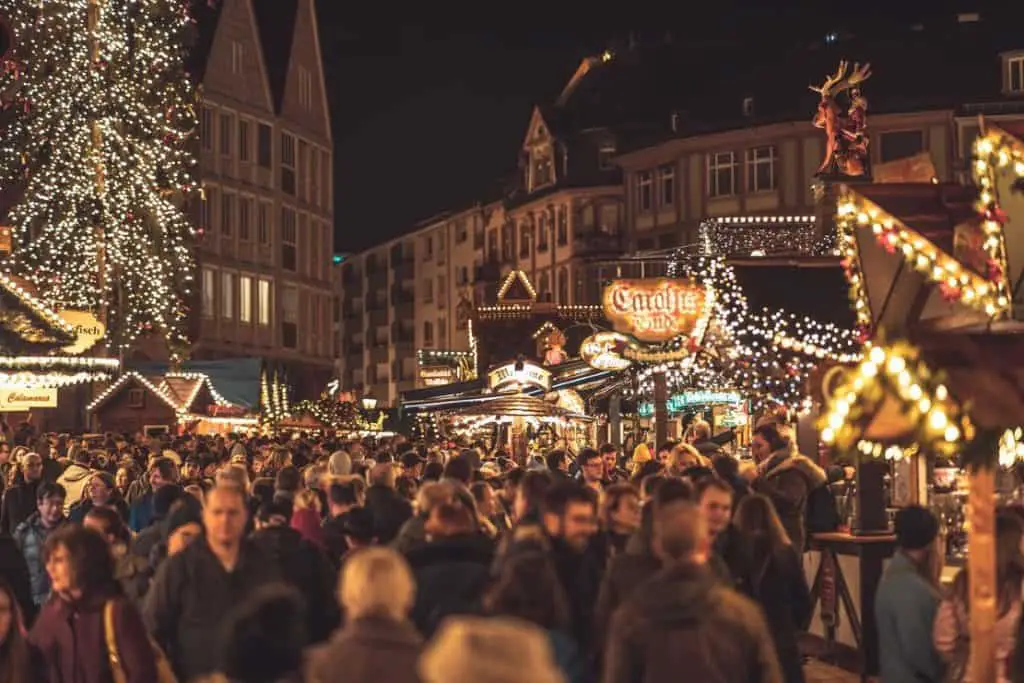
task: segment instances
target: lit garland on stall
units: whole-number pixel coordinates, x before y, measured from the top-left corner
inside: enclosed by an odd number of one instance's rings
[[[834,254],[836,248],[834,235],[830,234],[819,237],[817,229],[817,218],[813,216],[739,216],[707,219],[700,224],[698,235],[699,243],[704,253],[728,256],[759,256],[782,253],[797,253],[807,256],[820,256]]]
[[[431,443],[437,440],[441,435],[436,413],[432,412],[420,412],[415,415],[412,427],[412,431],[414,439],[421,440]]]
[[[289,416],[291,412],[288,399],[288,386],[276,369],[271,377],[265,368],[261,374],[260,416],[262,424],[273,424]]]
[[[904,341],[887,346],[873,346],[858,367],[849,372],[845,381],[828,401],[827,409],[819,421],[822,441],[845,451],[853,448],[875,414],[887,400],[898,400],[900,417],[910,425],[911,431],[906,438],[926,450],[951,457],[958,454],[961,442],[974,439],[974,426],[942,381],[921,359],[917,350]],[[871,443],[872,456],[879,453]]]
[[[42,298],[57,308],[105,311],[108,336],[115,347],[125,349],[149,331],[162,331],[175,358],[187,350],[186,321],[193,288],[192,225],[181,207],[199,188],[191,175],[196,163],[188,148],[196,128],[195,93],[184,71],[185,32],[192,29],[187,2],[176,0],[45,0],[3,0],[0,10],[10,21],[16,40],[0,74],[0,92],[10,95],[5,104],[12,115],[0,145],[0,183],[6,187],[25,185],[25,192],[10,214],[16,242],[15,257],[7,266],[34,282]],[[88,31],[89,11],[97,12],[95,32]],[[94,39],[99,50],[95,60],[92,54]]]

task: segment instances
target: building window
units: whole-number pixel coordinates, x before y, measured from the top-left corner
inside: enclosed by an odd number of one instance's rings
[[[312,77],[309,70],[301,66],[298,66],[298,78],[299,100],[302,107],[308,111],[312,109]]]
[[[281,160],[280,164],[281,174],[281,190],[293,196],[296,194],[296,140],[294,136],[290,134],[282,132],[280,141],[281,143]]]
[[[549,156],[536,155],[533,160],[533,190],[547,185],[554,182],[552,162]]]
[[[549,221],[546,213],[540,215],[537,231],[537,248],[538,252],[545,252],[548,250],[549,242]]]
[[[251,121],[240,118],[238,122],[238,157],[240,162],[251,162]]]
[[[557,303],[561,305],[569,305],[569,280],[567,268],[563,267],[558,270],[557,279]]]
[[[468,231],[465,218],[457,220],[455,227],[455,238],[456,244],[463,244],[468,238]]]
[[[777,151],[775,146],[762,146],[746,150],[746,156],[747,178],[746,177],[747,186],[746,190],[751,193],[773,191],[777,189],[776,167],[777,157]]]
[[[924,138],[922,130],[911,130],[907,131],[883,132],[880,137],[880,158],[882,162],[887,162],[910,157],[924,151]]]
[[[282,336],[282,345],[287,348],[296,348],[298,343],[299,299],[299,293],[297,288],[293,285],[287,285],[283,288],[282,299],[282,324],[281,328]]]
[[[447,346],[447,328],[446,319],[442,317],[438,319],[438,329],[439,345],[442,349]]]
[[[550,302],[551,298],[550,277],[548,271],[546,269],[540,273],[539,280],[539,285],[537,289],[538,300],[542,302]]]
[[[221,276],[222,281],[221,312],[223,319],[233,319],[234,315],[235,275],[229,272],[223,272]]]
[[[270,281],[261,279],[258,283],[257,297],[258,311],[258,323],[262,326],[269,326],[271,323],[272,297],[272,287]]]
[[[253,199],[250,197],[239,197],[238,216],[239,237],[242,242],[249,242],[251,239],[251,223]]]
[[[222,236],[230,238],[233,234],[233,230],[235,218],[235,202],[236,198],[234,194],[224,192],[221,197],[220,227]]]
[[[598,164],[600,169],[605,170],[610,170],[614,168],[613,159],[617,152],[616,144],[612,143],[606,143],[601,145],[598,151]]]
[[[244,48],[242,43],[238,41],[232,41],[231,48],[232,46],[232,72],[235,76],[241,74],[243,70],[244,54]]]
[[[424,251],[423,260],[428,260],[432,258],[433,254],[433,242],[432,237],[429,236],[424,239],[423,243],[424,247]]]
[[[433,345],[433,323],[430,321],[424,321],[423,328],[423,340],[424,346],[429,346]]]
[[[272,142],[272,130],[270,124],[259,123],[257,127],[257,162],[260,167],[270,169],[272,165],[271,140]]]
[[[215,314],[215,302],[216,274],[214,270],[210,268],[202,268],[202,313],[204,317],[213,318]]]
[[[735,153],[731,152],[710,153],[707,157],[707,186],[708,196],[714,198],[736,195],[736,177],[737,165]]]
[[[530,244],[531,230],[530,226],[523,224],[520,228],[519,258],[528,258],[530,254]]]
[[[1007,91],[1014,93],[1024,93],[1024,56],[1018,56],[1007,59],[1007,66],[1008,72]]]
[[[501,261],[513,261],[515,249],[515,231],[513,225],[504,225],[501,230]]]
[[[653,195],[652,197],[653,183],[651,171],[640,171],[637,176],[637,201],[638,207],[641,212],[650,211],[653,205]]]
[[[321,167],[322,153],[318,148],[311,149],[309,161],[310,165],[309,179],[310,195],[310,200],[315,207],[322,207],[321,182]]]
[[[253,286],[253,280],[251,276],[245,275],[241,275],[239,281],[239,317],[240,321],[247,324],[252,322]]]
[[[484,227],[482,223],[474,225],[473,236],[473,250],[480,250],[484,248],[485,231]]]
[[[140,409],[145,407],[145,390],[137,388],[132,388],[127,393],[127,407],[135,409]]]
[[[659,169],[659,205],[663,207],[670,207],[674,205],[675,191],[675,180],[674,167],[670,166],[664,166]]]
[[[447,281],[444,275],[438,276],[437,297],[437,308],[445,308],[447,299]]]
[[[296,214],[294,210],[289,207],[282,207],[281,231],[282,249],[282,267],[288,270],[295,271],[297,266],[297,243]]]
[[[222,112],[219,119],[220,123],[219,139],[220,143],[220,154],[224,156],[230,156],[233,152],[232,148],[234,141],[234,115],[229,113]]]
[[[261,245],[270,245],[270,217],[271,205],[267,202],[260,202],[257,211],[257,236],[258,240]]]
[[[559,206],[556,212],[557,230],[557,244],[560,246],[565,246],[568,242],[568,228],[567,224],[568,220],[568,209],[564,206]]]
[[[203,150],[212,152],[214,149],[214,112],[210,107],[203,106],[201,111],[200,128],[200,135],[201,145]]]
[[[309,145],[305,140],[300,139],[298,142],[297,173],[298,189],[298,196],[308,203],[310,195],[310,182],[308,168],[310,152]]]
[[[433,281],[430,277],[424,280],[423,297],[423,301],[426,303],[433,303]]]

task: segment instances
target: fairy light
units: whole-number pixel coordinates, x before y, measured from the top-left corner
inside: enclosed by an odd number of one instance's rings
[[[87,31],[90,4],[81,0],[48,0],[44,3],[8,3],[6,15],[18,39],[0,75],[0,91],[10,94],[10,120],[0,141],[0,183],[6,187],[24,185],[25,191],[9,215],[17,248],[4,266],[33,282],[43,300],[57,309],[107,310],[106,330],[114,348],[127,349],[142,335],[161,331],[175,357],[187,348],[186,323],[194,285],[192,245],[196,233],[182,207],[200,188],[192,176],[196,162],[189,150],[197,125],[194,90],[184,71],[184,33],[192,28],[187,3],[174,0],[133,0],[129,10],[116,3],[99,2],[95,32]],[[93,38],[99,45],[98,58],[92,56]]]
[[[952,456],[958,452],[960,444],[973,438],[974,428],[969,418],[941,380],[924,362],[915,348],[904,341],[887,346],[872,346],[857,368],[848,373],[846,379],[829,400],[825,411],[819,421],[822,441],[845,450],[854,446],[866,456],[894,458],[887,447],[857,438],[879,406],[891,395],[901,402],[901,413],[913,429],[915,443],[936,452]]]
[[[698,239],[704,253],[731,256],[762,256],[781,253],[797,253],[809,256],[832,255],[835,250],[835,239],[831,234],[820,237],[817,230],[817,217],[809,215],[787,215],[783,216],[738,216],[707,219],[699,225]]]

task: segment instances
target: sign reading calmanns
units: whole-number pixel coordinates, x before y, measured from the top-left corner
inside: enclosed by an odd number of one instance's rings
[[[604,312],[616,331],[631,335],[639,341],[654,343],[664,342],[681,335],[691,335],[707,321],[713,296],[706,288],[690,280],[658,278],[654,279],[626,279],[613,281],[604,289],[603,302]]]
[[[515,362],[495,367],[488,372],[488,386],[493,391],[519,390],[528,387],[537,387],[547,391],[551,389],[551,373],[544,368],[526,360],[517,371]]]
[[[0,412],[21,412],[36,408],[49,408],[58,406],[58,388],[39,388],[37,389],[0,389]]]

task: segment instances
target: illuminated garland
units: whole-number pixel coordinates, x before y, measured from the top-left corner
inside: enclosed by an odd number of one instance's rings
[[[796,253],[808,256],[819,256],[833,254],[836,247],[834,235],[818,236],[817,218],[813,216],[744,216],[707,219],[700,224],[698,237],[701,248],[705,254],[759,256],[775,253]]]
[[[853,362],[860,358],[860,343],[854,333],[834,325],[795,316],[782,311],[751,313],[733,270],[720,255],[697,254],[678,251],[670,262],[668,272],[670,277],[693,277],[712,287],[716,295],[715,310],[700,347],[684,348],[684,340],[677,339],[665,345],[663,359],[651,355],[651,364],[636,371],[636,380],[645,388],[640,394],[650,396],[650,377],[655,372],[665,372],[670,393],[697,387],[704,389],[740,389],[749,396],[755,409],[770,402],[778,402],[795,409],[804,406],[807,380],[821,361]]]
[[[927,451],[952,457],[959,453],[961,442],[973,440],[975,431],[970,419],[942,382],[941,375],[933,372],[921,359],[918,351],[906,342],[900,342],[887,346],[873,346],[858,367],[848,373],[845,381],[828,401],[827,408],[818,422],[822,441],[843,451],[850,451],[859,442],[870,421],[882,407],[886,400],[898,400],[900,416],[912,426],[908,439]]]
[[[197,125],[194,90],[184,71],[184,33],[192,28],[187,3],[177,0],[55,0],[6,0],[0,8],[11,24],[17,40],[0,74],[0,92],[5,93],[10,121],[0,142],[0,183],[5,187],[25,186],[24,194],[9,214],[17,247],[7,267],[34,282],[44,300],[57,308],[103,312],[112,345],[125,350],[142,335],[161,331],[175,357],[187,350],[186,322],[193,289],[192,226],[182,207],[199,188],[192,175],[196,162],[188,150]],[[90,6],[98,12],[94,33],[88,30]],[[94,39],[99,51],[93,58]]]
[[[982,228],[986,239],[984,247],[990,259],[990,278],[996,285],[996,304],[999,313],[1004,314],[1011,308],[1004,227],[1006,217],[999,207],[996,189],[996,170],[1006,168],[1012,169],[1018,181],[1024,179],[1024,144],[995,126],[989,126],[974,143],[973,152],[974,157],[973,170],[974,180],[979,189],[979,195],[975,207],[982,219]]]

